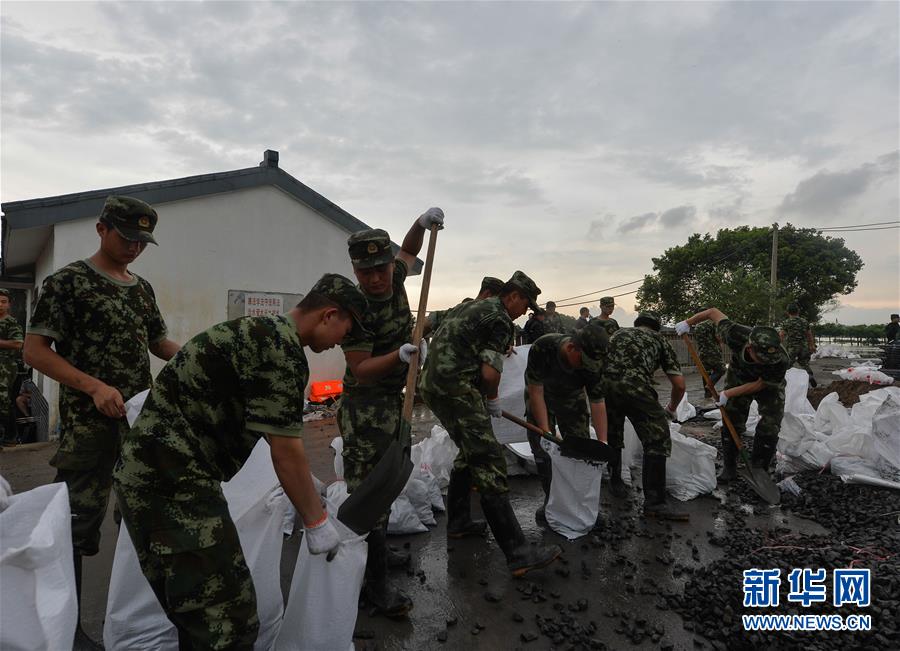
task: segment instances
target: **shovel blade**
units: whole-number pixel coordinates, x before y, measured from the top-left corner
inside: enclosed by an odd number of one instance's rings
[[[604,462],[610,459],[611,452],[608,445],[597,440],[588,438],[572,437],[568,437],[559,442],[561,453],[565,456],[595,462]]]
[[[381,516],[388,511],[405,486],[414,466],[405,446],[395,439],[390,445],[373,469],[343,503],[339,509],[337,516],[340,521],[356,533],[361,535],[371,531]]]
[[[748,484],[765,502],[772,505],[776,505],[780,504],[781,492],[778,486],[775,484],[767,470],[763,468],[741,465],[738,469],[738,473]]]

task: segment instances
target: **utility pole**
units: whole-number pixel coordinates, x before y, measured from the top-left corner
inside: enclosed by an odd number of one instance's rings
[[[777,273],[778,251],[778,223],[773,223],[772,242],[771,263],[770,284],[770,296],[769,319],[770,324],[774,323],[774,315],[777,292]]]

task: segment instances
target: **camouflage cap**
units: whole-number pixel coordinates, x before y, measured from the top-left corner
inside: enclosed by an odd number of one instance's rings
[[[152,234],[158,221],[157,212],[147,203],[138,199],[126,196],[110,195],[106,200],[99,219],[113,227],[123,238],[132,241],[158,244]]]
[[[513,274],[507,283],[512,285],[526,297],[528,298],[530,308],[536,311],[540,309],[536,301],[537,297],[541,291],[530,277],[527,276],[524,272],[517,270]]]
[[[602,306],[614,306],[615,304],[614,297],[608,296],[604,297],[602,297],[598,303]]]
[[[774,328],[769,326],[755,326],[751,331],[749,335],[749,342],[753,350],[760,359],[766,364],[774,364],[781,360],[782,356],[781,341],[778,331]]]
[[[333,301],[350,313],[354,320],[353,335],[363,335],[367,333],[362,323],[362,316],[368,309],[368,301],[362,293],[350,279],[338,274],[326,274],[310,288],[311,293],[315,292]]]
[[[378,266],[392,262],[394,258],[389,234],[384,229],[367,229],[351,234],[348,240],[348,252],[354,268],[365,269]]]
[[[595,361],[601,361],[608,346],[608,336],[603,326],[597,323],[589,323],[575,333],[574,338],[581,349],[583,354]]]
[[[489,291],[495,295],[498,295],[501,291],[504,284],[502,280],[494,277],[487,276],[483,278],[479,292]]]
[[[636,318],[634,323],[635,327],[642,325],[646,325],[658,331],[661,329],[661,322],[657,313],[653,311],[641,311]]]

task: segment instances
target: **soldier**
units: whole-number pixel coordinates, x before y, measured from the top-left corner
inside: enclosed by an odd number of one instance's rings
[[[545,308],[545,313],[543,321],[544,333],[546,334],[561,333],[565,332],[560,316],[556,311],[556,304],[552,301],[547,301]]]
[[[580,316],[576,322],[575,330],[580,330],[590,323],[591,320],[589,308],[585,307],[581,307],[579,311]]]
[[[20,352],[23,346],[24,335],[21,327],[17,320],[10,314],[11,300],[10,294],[7,289],[0,288],[0,411],[4,427],[4,442],[14,443],[16,439],[15,412],[13,404]]]
[[[735,323],[716,308],[710,308],[676,324],[676,333],[680,335],[690,331],[691,326],[710,320],[716,324],[719,338],[730,348],[731,356],[725,381],[725,389],[719,393],[718,405],[724,407],[738,434],[744,433],[751,403],[755,399],[758,405],[760,419],[755,432],[751,461],[754,466],[768,469],[776,449],[784,409],[785,393],[785,375],[791,364],[787,353],[781,345],[778,332],[770,326],[751,327]],[[723,428],[722,437],[724,468],[717,480],[721,483],[728,483],[736,477],[737,450],[728,432]]]
[[[349,336],[342,344],[347,364],[337,418],[344,445],[343,453],[348,490],[352,492],[377,464],[400,428],[404,386],[410,361],[417,350],[411,343],[413,320],[404,284],[421,248],[425,232],[434,224],[443,225],[443,212],[438,208],[431,208],[416,220],[408,232],[395,259],[388,233],[380,229],[369,229],[352,234],[348,240],[349,254],[360,289],[369,301],[369,311],[362,317],[367,333]],[[368,552],[364,596],[378,613],[390,617],[404,617],[414,605],[406,595],[392,587],[388,579],[388,565],[405,565],[409,555],[390,555],[386,540],[387,512],[368,537]],[[423,339],[421,359],[425,356],[425,344]]]
[[[799,306],[795,303],[790,303],[787,307],[788,318],[782,322],[780,333],[780,339],[792,364],[795,362],[806,371],[809,377],[810,386],[815,387],[817,386],[810,364],[811,353],[815,352],[816,348],[812,331],[809,322],[799,316]]]
[[[721,345],[716,332],[716,327],[714,323],[708,321],[700,324],[693,330],[692,335],[699,356],[711,380],[714,385],[726,374]],[[712,395],[708,387],[704,384],[704,397],[711,397]]]
[[[608,340],[605,330],[598,324],[592,323],[577,331],[573,336],[557,334],[543,335],[529,350],[525,375],[526,385],[525,396],[527,420],[549,433],[555,433],[557,426],[562,437],[589,437],[589,423],[592,423],[600,441],[607,441],[607,427],[606,410],[602,386],[603,366]],[[535,519],[540,524],[546,524],[545,510],[549,495],[552,473],[550,457],[541,446],[541,437],[529,431],[528,437],[544,492],[544,503],[536,510]]]
[[[504,356],[510,344],[512,320],[524,315],[528,307],[537,310],[536,298],[540,291],[531,279],[520,271],[516,271],[497,297],[468,303],[443,325],[435,337],[420,380],[420,395],[446,429],[459,449],[451,474],[447,497],[448,537],[481,534],[485,523],[471,520],[470,491],[473,483],[479,493],[482,509],[493,534],[504,553],[511,573],[518,577],[552,562],[562,553],[558,546],[532,546],[526,541],[509,501],[506,464],[502,448],[493,435],[490,418],[501,416],[498,392]]]
[[[425,329],[426,333],[435,333],[443,320],[464,304],[472,300],[480,300],[497,296],[502,288],[504,283],[498,278],[488,276],[484,277],[478,294],[475,299],[467,298],[452,308],[445,310],[438,310],[432,311],[428,314]]]
[[[101,527],[107,508],[114,464],[118,456],[121,436],[126,429],[124,401],[152,385],[148,350],[164,361],[170,359],[180,347],[169,338],[150,283],[127,269],[151,242],[156,244],[153,234],[158,218],[156,211],[142,200],[121,196],[109,196],[106,201],[96,226],[101,248],[90,258],[69,264],[45,278],[26,336],[24,352],[26,364],[59,382],[60,445],[50,464],[58,468],[55,480],[67,483],[71,510],[76,586],[80,597],[82,557],[98,553]],[[78,625],[76,643],[93,644]]]
[[[543,335],[547,333],[544,326],[545,312],[541,308],[537,308],[532,312],[528,321],[527,321],[523,330],[524,339],[526,344],[532,344]]]
[[[891,314],[890,317],[891,320],[885,328],[885,336],[889,344],[900,337],[900,315],[896,314]]]
[[[614,332],[620,328],[619,324],[611,316],[615,308],[615,302],[614,297],[601,297],[599,304],[601,312],[599,316],[595,320],[603,325],[608,335],[611,337]]]
[[[133,428],[124,434],[121,457],[115,469],[115,487],[124,521],[133,542],[143,572],[166,613],[178,631],[180,649],[253,649],[259,626],[253,583],[220,484],[236,475],[261,437],[268,438],[274,469],[284,491],[304,520],[306,542],[312,554],[329,553],[341,542],[315,490],[301,437],[304,390],[310,374],[304,345],[319,353],[337,345],[352,329],[358,334],[368,304],[349,279],[328,273],[315,284],[299,304],[284,315],[247,317],[220,323],[193,337],[160,373]]]
[[[611,491],[616,496],[625,495],[625,488],[621,478],[621,452],[624,446],[624,419],[628,418],[643,446],[643,460],[642,481],[644,493],[644,516],[671,520],[688,520],[688,514],[672,508],[666,501],[666,460],[671,452],[671,437],[668,423],[685,392],[685,383],[677,357],[670,344],[659,334],[661,323],[655,312],[640,312],[632,328],[620,329],[610,339],[604,385],[606,395],[609,443],[615,456],[609,463]],[[665,409],[660,405],[657,392],[652,386],[653,376],[657,369],[662,369],[671,384],[670,401]]]

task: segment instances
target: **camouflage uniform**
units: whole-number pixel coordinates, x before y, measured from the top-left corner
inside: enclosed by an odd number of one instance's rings
[[[351,493],[372,470],[399,431],[403,399],[402,393],[408,369],[408,364],[397,364],[387,376],[381,378],[374,384],[362,384],[354,377],[348,364],[343,381],[343,393],[337,415],[339,428],[344,441],[343,458],[348,489]],[[413,320],[404,284],[408,271],[404,260],[396,259],[390,298],[376,298],[368,296],[369,309],[363,316],[363,323],[369,334],[347,337],[342,344],[344,352],[368,352],[375,356],[380,356],[398,349],[412,338]]]
[[[783,345],[792,364],[795,362],[806,371],[809,376],[813,379],[813,372],[810,366],[811,351],[808,344],[807,333],[811,330],[808,321],[798,316],[790,316],[782,322],[781,329],[784,334]]]
[[[593,321],[599,324],[604,328],[607,333],[607,335],[611,337],[620,327],[616,320],[612,318],[604,319],[600,317],[596,317]]]
[[[6,426],[5,437],[10,440],[15,438],[14,397],[13,392],[15,388],[20,350],[0,349],[0,411],[0,421]],[[23,341],[24,337],[22,329],[15,317],[8,315],[0,320],[0,339],[11,341]]]
[[[526,322],[523,332],[526,344],[532,344],[548,332],[545,328],[544,322],[539,320],[536,318],[532,318]]]
[[[120,461],[115,468],[115,485],[120,507],[143,571],[172,622],[211,649],[252,648],[259,627],[253,585],[220,484],[238,472],[262,434],[295,437],[301,436],[304,389],[309,375],[308,363],[293,320],[284,315],[243,318],[219,324],[193,337],[160,372],[135,425],[124,437]]]
[[[445,322],[432,341],[419,384],[420,395],[447,430],[460,451],[454,463],[454,468],[462,472],[468,469],[479,492],[486,493],[508,493],[506,465],[501,446],[494,437],[489,416],[479,387],[481,382],[481,364],[486,363],[502,374],[504,356],[511,342],[512,323],[500,299],[495,297],[463,304],[453,318]]]
[[[704,321],[695,327],[692,332],[694,342],[696,346],[698,355],[714,386],[725,373],[725,366],[721,347],[717,338],[715,324],[711,321]],[[707,392],[709,389],[704,387]]]
[[[671,438],[666,414],[658,399],[658,394],[652,385],[654,372],[659,368],[668,375],[683,375],[676,355],[669,343],[655,331],[644,327],[619,329],[610,339],[604,383],[606,397],[608,428],[608,441],[611,447],[624,448],[624,419],[629,419],[643,445],[645,455],[669,457],[671,450]]]
[[[544,318],[543,324],[544,334],[551,334],[558,333],[560,334],[565,333],[565,328],[562,323],[562,321],[558,313],[552,313],[554,314],[547,313]]]
[[[575,330],[581,330],[591,322],[591,317],[586,317],[581,316],[576,320]]]
[[[785,375],[791,364],[786,351],[779,343],[777,333],[771,329],[768,351],[763,351],[766,363],[756,363],[749,358],[745,350],[753,330],[748,326],[735,323],[726,318],[717,323],[718,336],[732,352],[725,383],[725,390],[762,379],[765,387],[759,392],[728,399],[725,409],[739,436],[744,433],[751,403],[756,399],[760,418],[754,435],[753,460],[767,466],[775,450],[783,416],[785,397]],[[724,431],[723,440],[728,454],[734,444]]]
[[[45,279],[27,333],[48,337],[54,340],[56,352],[78,369],[117,389],[126,401],[136,394],[150,387],[152,381],[148,347],[165,339],[167,331],[150,284],[136,275],[129,282],[115,279],[98,269],[88,259],[67,265]],[[77,554],[92,555],[98,553],[101,525],[106,513],[112,479],[112,470],[119,453],[120,439],[127,427],[125,420],[109,418],[97,410],[91,396],[61,384],[59,393],[60,447],[50,463],[57,468],[56,480],[67,483],[72,516],[73,544]]]

